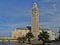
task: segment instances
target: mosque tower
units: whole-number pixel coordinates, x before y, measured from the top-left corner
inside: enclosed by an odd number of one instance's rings
[[[38,9],[37,5],[36,0],[35,0],[33,4],[32,11],[32,30],[31,31],[35,37],[36,39],[38,37],[39,31],[39,18]]]

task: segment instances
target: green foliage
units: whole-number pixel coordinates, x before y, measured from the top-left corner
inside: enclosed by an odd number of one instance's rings
[[[22,40],[22,38],[20,37],[17,38],[18,43],[20,43]]]
[[[49,40],[49,34],[45,31],[44,31],[40,32],[40,34],[38,36],[38,40],[42,40],[43,41],[43,45],[44,45],[45,42]]]
[[[32,31],[31,30],[31,26],[27,26],[28,30]]]
[[[28,40],[29,44],[30,42],[30,40],[35,37],[34,36],[31,32],[28,32],[26,36]]]
[[[23,36],[22,38],[23,44],[25,42],[27,38]]]
[[[60,39],[60,30],[58,31],[59,35],[59,41]]]
[[[25,43],[25,42],[27,38],[24,36],[22,37],[18,37],[17,39],[19,43],[21,42]]]
[[[28,32],[26,36],[28,38],[34,38],[33,34],[30,32]]]

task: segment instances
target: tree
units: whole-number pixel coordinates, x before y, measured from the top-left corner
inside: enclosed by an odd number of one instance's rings
[[[60,39],[60,26],[59,28],[59,32],[58,30],[59,36],[59,41]]]
[[[24,36],[22,38],[23,43],[25,43],[25,42],[27,38]]]
[[[29,44],[30,42],[30,40],[35,37],[34,36],[31,32],[28,32],[26,36],[28,40]]]
[[[32,31],[31,30],[31,26],[27,26],[28,30]]]
[[[21,43],[22,39],[23,38],[19,37],[17,39],[18,43]]]
[[[25,43],[26,39],[28,39],[24,36],[20,37],[17,38],[17,39],[19,43],[21,42]]]
[[[49,34],[45,31],[44,31],[40,32],[40,34],[38,36],[38,40],[42,40],[43,41],[43,45],[45,44],[45,42],[49,40]]]

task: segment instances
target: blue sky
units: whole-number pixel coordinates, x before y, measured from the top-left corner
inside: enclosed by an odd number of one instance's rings
[[[18,27],[22,28],[20,27],[26,27],[27,25],[31,25],[31,17],[32,13],[31,10],[32,12],[32,7],[34,0],[0,0],[0,36],[10,36],[12,31],[16,29]],[[58,27],[60,27],[60,0],[36,0],[36,1],[38,5],[39,11],[39,15],[40,27],[43,28],[48,28],[55,32],[56,34],[58,30]]]

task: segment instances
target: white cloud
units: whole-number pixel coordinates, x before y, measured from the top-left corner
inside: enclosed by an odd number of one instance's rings
[[[48,2],[53,1],[51,0],[45,0]]]
[[[56,28],[60,27],[60,9],[58,7],[60,6],[55,3],[53,3],[52,6],[52,8],[42,8],[38,11],[41,11],[39,12],[40,16],[46,17],[48,16],[45,14],[49,14],[51,15],[47,17],[49,18],[48,21],[50,18],[51,21],[40,22],[40,26],[43,28],[48,28],[54,31],[54,32],[58,32],[58,29]],[[52,0],[48,0],[50,1]],[[42,20],[42,19],[41,18],[41,20]]]
[[[56,11],[56,4],[53,4],[53,7]]]

